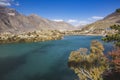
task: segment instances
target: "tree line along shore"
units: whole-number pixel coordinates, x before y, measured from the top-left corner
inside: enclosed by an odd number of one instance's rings
[[[76,30],[66,31],[52,30],[39,30],[41,31],[36,31],[26,32],[22,32],[18,34],[17,32],[17,34],[15,33],[6,32],[0,33],[0,44],[7,43],[15,43],[19,42],[17,43],[26,42],[38,42],[51,40],[55,40],[62,39],[65,35],[69,35],[67,36],[72,35],[78,35],[93,36],[103,36],[105,35],[100,33],[96,33],[92,34],[94,33],[89,33],[83,32],[80,30]]]
[[[39,42],[51,40],[55,40],[62,39],[63,35],[60,31],[54,30],[48,30],[44,31],[46,30],[42,31],[41,29],[41,31],[37,31],[29,32],[25,33],[27,32],[20,34],[16,34],[8,33],[4,33],[0,34],[0,44],[7,43],[16,43],[19,42],[17,43],[28,42]]]

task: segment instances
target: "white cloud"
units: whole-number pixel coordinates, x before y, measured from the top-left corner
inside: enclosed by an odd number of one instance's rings
[[[3,6],[11,6],[11,3],[10,2],[12,1],[8,0],[0,0],[0,5]]]
[[[73,25],[77,27],[78,26],[84,26],[92,23],[96,21],[104,18],[105,17],[97,16],[93,16],[91,17],[83,20],[77,19],[70,19],[66,20],[60,19],[54,19],[53,21],[59,22],[63,21],[67,21],[66,22]]]
[[[103,17],[98,16],[94,16],[92,17],[91,17],[87,19],[83,20],[71,19],[67,20],[66,22],[67,22],[75,26],[84,26],[88,24],[90,24],[96,21],[97,20],[103,19]]]
[[[74,25],[77,26],[84,26],[91,23],[92,22],[85,20],[87,21],[79,21],[78,24]]]
[[[93,16],[92,19],[99,20],[104,18],[105,17],[97,16]]]
[[[74,23],[78,21],[74,19],[70,19],[66,22],[70,23]]]
[[[62,19],[55,19],[52,21],[61,22],[65,20]]]
[[[104,18],[105,17],[97,16],[93,16],[85,20],[81,20],[74,26],[84,26],[88,24],[90,24],[96,21]]]
[[[19,6],[20,4],[18,2],[14,5]]]
[[[0,0],[0,6],[11,6],[11,4],[7,2],[1,2]]]
[[[0,6],[9,6],[14,5],[19,6],[19,5],[18,1],[16,4],[15,0],[0,0]]]
[[[90,24],[96,21],[104,18],[105,17],[97,16],[93,16],[89,18],[88,19],[79,21],[77,25],[76,23],[76,26],[84,26],[88,24]]]

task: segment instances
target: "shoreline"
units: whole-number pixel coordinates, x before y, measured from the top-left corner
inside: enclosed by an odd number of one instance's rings
[[[41,42],[53,40],[59,40],[64,38],[64,36],[105,36],[101,34],[72,34],[68,33],[68,34],[58,31],[33,31],[35,32],[31,32],[20,34],[10,34],[8,33],[4,34],[0,34],[0,44],[4,44],[15,43],[26,43],[37,42]]]
[[[33,31],[35,32],[31,32],[20,34],[7,34],[9,33],[5,34],[1,34],[0,37],[0,44],[15,43],[23,43],[38,42],[42,42],[52,40],[57,40],[62,39],[63,35],[62,36],[61,32],[57,31]]]
[[[105,35],[99,34],[67,34],[65,35],[72,36],[103,36]]]

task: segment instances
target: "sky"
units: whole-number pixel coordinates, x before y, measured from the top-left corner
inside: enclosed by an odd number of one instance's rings
[[[26,15],[35,14],[36,14],[40,16],[51,20],[58,21],[58,22],[61,21],[65,21],[76,26],[81,25],[85,25],[93,22],[97,20],[103,19],[106,16],[110,14],[116,10],[118,8],[120,8],[120,0],[0,0],[0,5],[2,5],[14,8],[21,13]]]

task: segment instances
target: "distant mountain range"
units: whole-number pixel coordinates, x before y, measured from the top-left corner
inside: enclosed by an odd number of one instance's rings
[[[93,34],[100,33],[105,30],[109,29],[110,26],[116,24],[116,25],[120,25],[120,9],[117,9],[115,12],[107,16],[103,19],[95,22],[86,26],[82,28],[82,31],[85,32]]]
[[[81,35],[81,31],[84,35],[84,33],[93,34],[100,34],[104,32],[105,32],[105,30],[109,29],[110,26],[116,24],[120,25],[120,9],[118,9],[113,13],[105,17],[104,19],[97,21],[82,28],[82,30],[79,29],[81,28],[75,28],[74,26],[63,21],[59,22],[49,20],[45,18],[43,18],[35,14],[32,14],[28,16],[26,16],[22,14],[21,14],[14,9],[6,7],[4,7],[0,6],[0,33],[6,32],[15,33],[29,32],[43,30],[54,30],[65,31],[69,31],[78,29],[77,33],[79,30]]]
[[[57,22],[46,19],[34,14],[27,16],[26,16],[22,14],[21,14],[14,9],[6,7],[4,7],[0,6],[0,33],[5,32],[16,33],[27,32],[41,30],[61,30],[59,31],[73,30],[74,28],[73,26],[67,23],[62,21],[63,22]]]

